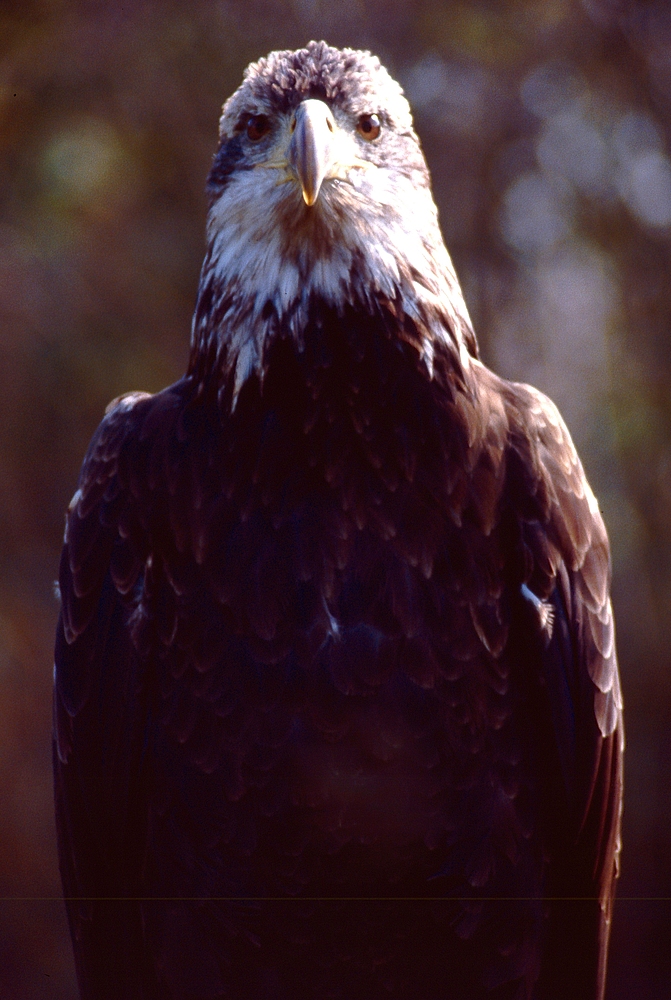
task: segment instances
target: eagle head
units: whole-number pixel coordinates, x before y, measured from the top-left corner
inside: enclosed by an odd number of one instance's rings
[[[311,42],[304,50],[274,52],[248,67],[241,85],[225,104],[220,122],[219,143],[209,178],[208,244],[194,320],[194,348],[201,352],[216,344],[225,369],[236,369],[234,398],[252,370],[263,376],[264,354],[271,338],[279,332],[293,336],[300,346],[315,301],[340,309],[350,305],[373,314],[385,309],[407,316],[424,330],[425,359],[430,373],[435,338],[447,341],[463,364],[476,350],[470,319],[440,229],[426,164],[401,87],[370,52],[333,48],[322,42]]]

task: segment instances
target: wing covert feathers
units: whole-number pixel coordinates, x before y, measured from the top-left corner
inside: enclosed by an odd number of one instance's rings
[[[506,390],[514,395],[514,409],[522,418],[516,451],[536,477],[535,495],[544,513],[540,519],[521,517],[520,530],[528,587],[537,595],[551,602],[554,614],[553,634],[544,653],[544,679],[551,702],[551,713],[571,821],[567,842],[560,848],[550,884],[557,897],[587,898],[579,912],[568,903],[558,903],[551,919],[549,949],[539,986],[542,997],[589,996],[604,997],[606,961],[615,885],[619,867],[624,738],[620,684],[615,649],[614,621],[610,596],[610,560],[608,540],[599,510],[569,435],[554,404],[532,387],[513,385]]]

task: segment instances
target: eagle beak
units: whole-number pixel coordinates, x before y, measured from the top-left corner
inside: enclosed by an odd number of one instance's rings
[[[314,99],[309,99],[302,102],[298,107],[295,114],[293,133],[289,149],[289,161],[298,177],[305,203],[311,207],[316,201],[323,181],[333,163],[333,155],[336,126],[332,113],[324,102]]]

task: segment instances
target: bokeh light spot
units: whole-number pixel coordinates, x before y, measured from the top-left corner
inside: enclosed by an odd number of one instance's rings
[[[51,193],[58,200],[73,205],[84,205],[105,197],[117,197],[128,188],[130,169],[128,156],[117,133],[104,122],[89,118],[61,132],[53,138],[45,150],[42,160],[42,175]]]
[[[504,237],[510,245],[521,252],[534,253],[547,248],[569,234],[571,226],[571,215],[570,208],[545,177],[530,171],[516,179],[504,195],[501,226]]]

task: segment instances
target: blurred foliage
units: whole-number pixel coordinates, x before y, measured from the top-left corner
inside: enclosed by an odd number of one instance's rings
[[[310,37],[374,50],[407,90],[430,165],[443,225],[488,362],[507,377],[533,382],[557,400],[576,439],[611,532],[619,645],[627,707],[628,745],[623,874],[614,927],[609,998],[664,998],[671,995],[671,965],[667,943],[671,929],[671,653],[668,624],[671,619],[671,282],[671,7],[666,0],[466,0],[460,2],[207,0],[5,0],[0,10],[0,733],[0,896],[0,945],[0,995],[5,998],[74,998],[76,994],[62,903],[56,862],[50,784],[50,662],[57,607],[53,594],[65,510],[88,441],[109,399],[132,388],[155,390],[179,377],[186,362],[190,321],[204,244],[204,181],[215,145],[218,108],[239,82],[244,65],[273,48],[302,46]]]

